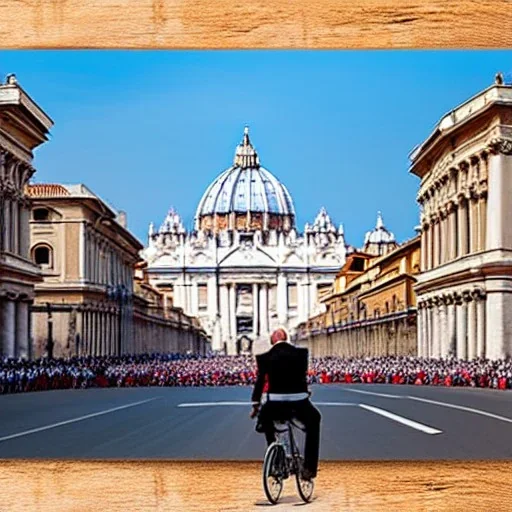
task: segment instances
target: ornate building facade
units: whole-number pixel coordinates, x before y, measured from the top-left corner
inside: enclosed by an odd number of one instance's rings
[[[400,245],[396,244],[394,237],[388,231],[387,242],[380,243],[380,256],[361,251],[354,251],[348,255],[346,263],[339,271],[330,294],[324,298],[326,312],[311,318],[299,326],[296,338],[297,344],[308,347],[312,356],[336,355],[346,357],[364,357],[394,355],[416,355],[416,298],[413,288],[420,270],[420,236],[416,237]],[[380,216],[375,230],[371,232],[371,238],[376,240],[383,227]],[[369,237],[367,233],[365,247]]]
[[[143,246],[127,229],[125,213],[116,211],[84,185],[36,184],[26,187],[33,206],[30,224],[30,253],[34,263],[40,267],[44,280],[35,287],[36,296],[33,308],[34,357],[49,355],[60,357],[91,355],[115,355],[148,352],[182,352],[189,350],[204,352],[206,337],[195,320],[176,310],[165,310],[161,294],[149,286],[142,275],[135,275],[135,266],[140,260],[139,253]]]
[[[5,84],[0,84],[0,357],[30,357],[30,321],[29,308],[34,299],[34,285],[41,280],[40,270],[29,258],[29,244],[30,240],[29,227],[30,202],[25,192],[25,186],[35,171],[32,165],[33,157],[33,150],[45,142],[53,122],[18,84],[14,75],[9,75]]]
[[[422,271],[416,286],[419,311],[418,334],[418,352],[420,356],[441,357],[452,355],[465,359],[480,357],[498,358],[512,355],[512,86],[504,84],[501,76],[497,75],[496,83],[459,106],[442,118],[428,139],[411,154],[411,172],[421,179],[418,198],[421,209],[421,265]]]
[[[303,234],[298,232],[292,198],[285,186],[261,164],[246,127],[242,142],[237,146],[233,165],[217,177],[207,189],[197,207],[194,230],[187,232],[179,215],[171,210],[158,230],[150,225],[147,247],[143,253],[148,265],[146,271],[151,283],[188,314],[198,316],[206,330],[212,337],[212,349],[232,354],[243,352],[259,352],[269,347],[269,332],[277,326],[283,326],[293,331],[296,325],[322,309],[319,298],[330,286],[345,258],[347,250],[342,225],[336,227],[325,210],[321,209],[312,225],[306,224]]]

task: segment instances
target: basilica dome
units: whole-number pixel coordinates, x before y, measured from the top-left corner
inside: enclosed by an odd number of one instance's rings
[[[234,159],[233,166],[221,173],[207,189],[198,205],[195,218],[196,228],[211,231],[217,231],[226,229],[241,230],[264,230],[275,229],[285,231],[291,230],[295,224],[295,213],[292,199],[286,187],[271,173],[260,165],[259,157],[249,138],[249,131],[246,126],[242,142],[237,146]]]
[[[381,212],[378,212],[376,225],[374,229],[366,233],[364,243],[363,252],[380,256],[386,254],[397,247],[398,247],[394,234],[386,228],[383,221]]]

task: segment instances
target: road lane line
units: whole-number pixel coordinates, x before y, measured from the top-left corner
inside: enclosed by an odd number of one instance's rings
[[[177,407],[185,408],[190,407],[196,407],[219,406],[247,406],[252,405],[252,402],[226,401],[219,401],[217,402],[204,402],[184,403],[178,404]]]
[[[178,404],[177,407],[184,408],[198,407],[219,406],[249,406],[253,404],[252,402],[220,401],[218,402],[204,402],[184,403]],[[340,402],[313,402],[312,401],[313,405],[324,406],[357,406],[360,405],[356,403]]]
[[[99,416],[111,413],[116,411],[133,407],[147,403],[163,397],[156,397],[153,398],[128,404],[121,406],[90,414],[56,423],[21,432],[2,437],[0,437],[0,442],[6,441],[12,439],[43,431],[55,428],[61,426],[85,420],[90,418]]]
[[[485,411],[468,407],[455,404],[448,403],[412,396],[408,396],[409,399],[422,402],[460,410],[488,417],[502,421],[512,423],[512,419]]]
[[[442,431],[428,426],[403,417],[390,412],[380,408],[364,404],[360,404],[360,407],[366,410],[370,411],[387,418],[422,432],[430,435],[434,435],[442,433]]]
[[[407,398],[407,396],[401,395],[394,395],[382,393],[373,392],[356,389],[344,389],[344,390],[349,392],[362,394],[380,397],[389,398],[393,398],[400,399]]]
[[[359,406],[359,404],[358,403],[338,402],[313,402],[312,401],[313,405],[322,406]]]

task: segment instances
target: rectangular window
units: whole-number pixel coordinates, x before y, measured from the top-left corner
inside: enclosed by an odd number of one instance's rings
[[[207,284],[198,284],[198,308],[201,312],[202,311],[206,310],[208,305],[207,288]]]
[[[288,284],[288,307],[291,308],[296,308],[297,306],[297,284],[295,283],[292,283]]]

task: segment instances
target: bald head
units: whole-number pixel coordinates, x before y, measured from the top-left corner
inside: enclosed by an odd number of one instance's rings
[[[281,328],[279,328],[273,332],[271,336],[271,344],[273,345],[281,341],[287,341],[288,337],[288,336],[285,330]]]

